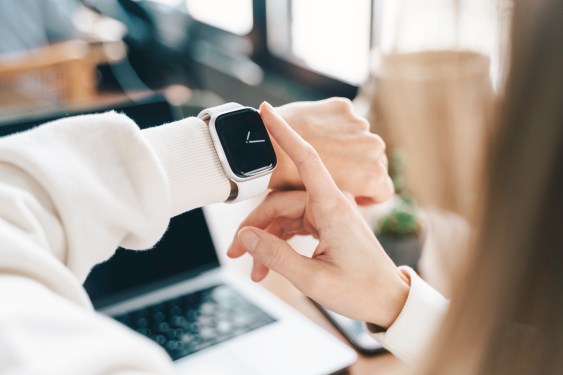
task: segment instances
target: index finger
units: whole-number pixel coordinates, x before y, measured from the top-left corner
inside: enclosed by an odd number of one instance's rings
[[[235,239],[240,229],[249,226],[261,229],[265,229],[279,217],[295,219],[304,216],[306,197],[305,191],[288,191],[286,192],[275,192],[271,193],[255,208],[251,212],[241,223],[238,228],[235,235]],[[229,256],[237,257],[243,254],[245,250],[236,244],[234,240],[228,251]]]
[[[312,197],[317,198],[322,197],[330,200],[339,190],[331,176],[313,147],[301,138],[273,108],[269,103],[263,102],[259,109],[262,118],[268,130],[279,145],[286,153],[296,166],[305,187]]]

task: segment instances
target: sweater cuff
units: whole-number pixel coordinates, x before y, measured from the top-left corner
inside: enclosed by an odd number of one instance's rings
[[[410,290],[405,305],[395,321],[385,332],[379,332],[378,327],[367,324],[368,329],[376,340],[401,360],[409,363],[414,361],[416,357],[422,353],[434,335],[447,310],[449,303],[444,297],[419,277],[411,267],[402,266],[398,268],[410,278]]]
[[[142,133],[157,155],[163,167],[168,179],[171,197],[171,217],[178,215],[189,210],[209,204],[226,201],[230,193],[230,183],[221,165],[206,124],[197,118],[191,117],[165,125],[144,129]]]

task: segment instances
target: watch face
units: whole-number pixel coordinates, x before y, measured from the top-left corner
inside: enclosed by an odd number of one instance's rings
[[[215,120],[215,129],[227,158],[230,166],[235,175],[242,178],[247,178],[264,174],[269,171],[273,170],[277,162],[275,152],[264,124],[258,112],[251,108],[245,108],[240,110],[228,113],[218,116]]]

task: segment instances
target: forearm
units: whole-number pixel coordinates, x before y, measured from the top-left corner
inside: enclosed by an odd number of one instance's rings
[[[93,266],[109,258],[118,246],[134,249],[148,249],[158,241],[166,229],[171,216],[209,203],[223,201],[229,194],[229,184],[214,153],[202,146],[207,130],[194,118],[141,132],[131,120],[124,116],[113,113],[62,120],[27,132],[0,140],[0,173],[4,196],[0,202],[1,219],[17,224],[14,229],[23,226],[37,244],[62,262],[82,281]],[[13,207],[15,198],[21,203]]]
[[[14,368],[26,373],[35,367],[56,374],[161,373],[168,371],[170,364],[165,354],[155,345],[129,332],[110,320],[93,313],[89,300],[81,284],[93,266],[111,257],[118,246],[134,249],[146,249],[152,247],[166,230],[171,216],[205,204],[224,200],[229,195],[229,185],[211,149],[198,149],[208,132],[197,119],[186,119],[180,124],[169,124],[153,130],[142,131],[127,117],[113,113],[68,119],[0,140],[0,297],[4,306],[0,311],[0,341],[0,372]]]

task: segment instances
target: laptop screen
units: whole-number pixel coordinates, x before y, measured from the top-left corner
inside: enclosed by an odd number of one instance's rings
[[[91,272],[84,285],[95,307],[98,308],[127,297],[135,295],[171,282],[185,278],[218,266],[219,262],[211,238],[202,210],[196,209],[172,219],[165,235],[153,249],[148,251],[132,251],[119,248],[113,257],[106,262],[96,266]],[[25,130],[49,121],[68,116],[111,110],[124,113],[134,120],[141,128],[145,128],[174,121],[180,118],[179,110],[169,105],[164,98],[159,96],[140,102],[123,104],[109,108],[98,108],[94,110],[78,112],[53,114],[30,118],[21,118],[0,124],[0,135],[5,135]]]

